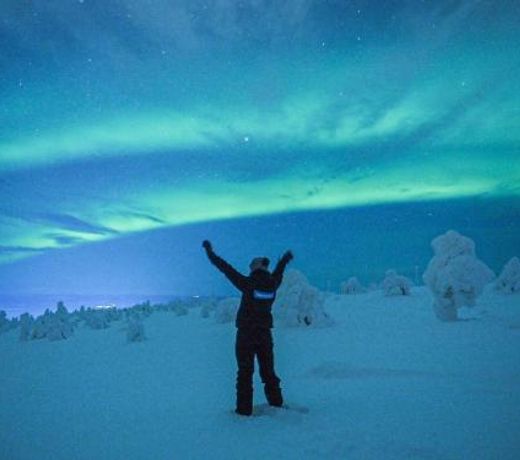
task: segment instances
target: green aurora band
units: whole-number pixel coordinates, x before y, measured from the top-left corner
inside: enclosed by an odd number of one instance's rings
[[[438,30],[421,39],[366,44],[351,36],[329,46],[325,41],[280,51],[249,50],[236,56],[226,48],[215,56],[205,51],[176,53],[174,46],[134,63],[125,57],[119,73],[113,73],[121,54],[111,51],[90,59],[91,49],[80,59],[70,59],[64,69],[52,68],[44,75],[28,67],[19,75],[10,71],[0,97],[3,109],[0,133],[0,188],[4,203],[0,217],[1,261],[7,262],[45,251],[157,228],[240,217],[386,203],[410,202],[478,196],[520,197],[520,83],[518,79],[519,51],[513,50],[509,28],[488,30],[488,40],[475,41],[475,36],[459,30],[472,15],[454,23],[460,9],[439,23]],[[139,164],[143,174],[125,173],[126,166]],[[77,167],[77,177],[63,176]],[[19,176],[29,180],[17,185]],[[59,190],[63,180],[69,187]],[[183,169],[188,157],[191,167]],[[89,173],[81,174],[86,163]]]

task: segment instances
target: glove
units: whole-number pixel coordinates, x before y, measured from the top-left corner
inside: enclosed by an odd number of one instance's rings
[[[284,261],[286,263],[290,262],[294,257],[291,251],[289,250],[285,252],[282,257],[282,261]]]
[[[204,240],[202,244],[203,248],[208,252],[211,252],[212,250],[212,246],[209,240]]]

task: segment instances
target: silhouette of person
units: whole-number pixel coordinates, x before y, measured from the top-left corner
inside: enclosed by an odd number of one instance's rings
[[[271,330],[273,326],[273,319],[271,310],[287,264],[294,258],[291,251],[285,252],[272,273],[268,271],[269,261],[268,257],[257,257],[252,260],[249,266],[251,273],[247,276],[243,275],[215,253],[210,242],[205,239],[203,246],[211,263],[217,267],[242,294],[241,300],[236,319],[237,333],[236,337],[235,350],[238,368],[236,384],[236,413],[248,416],[252,414],[253,408],[253,383],[254,363],[255,355],[258,361],[260,374],[264,387],[265,396],[270,405],[279,407],[283,405],[283,400],[279,378],[276,374],[274,368],[273,342]]]

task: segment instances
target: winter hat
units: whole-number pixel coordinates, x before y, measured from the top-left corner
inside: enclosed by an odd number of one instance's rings
[[[258,269],[267,270],[270,262],[268,258],[266,257],[255,257],[250,263],[249,267],[251,271],[257,270]]]

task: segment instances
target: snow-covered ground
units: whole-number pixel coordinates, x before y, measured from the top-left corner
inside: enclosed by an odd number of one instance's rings
[[[52,342],[47,340],[18,341],[19,328],[0,335],[0,456],[1,460],[46,459],[271,459],[520,459],[520,295],[503,295],[488,288],[467,320],[449,323],[437,321],[433,312],[431,295],[424,287],[412,288],[411,296],[385,297],[380,290],[357,295],[329,297],[324,308],[334,321],[333,327],[274,328],[276,365],[287,402],[309,407],[309,414],[278,410],[271,415],[243,418],[232,414],[235,394],[234,325],[217,323],[212,315],[204,319],[196,308],[179,317],[171,312],[156,312],[144,321],[146,341],[127,343],[124,321],[113,321],[108,329],[92,330],[81,324],[70,339]],[[261,384],[255,373],[255,404],[264,403]]]

